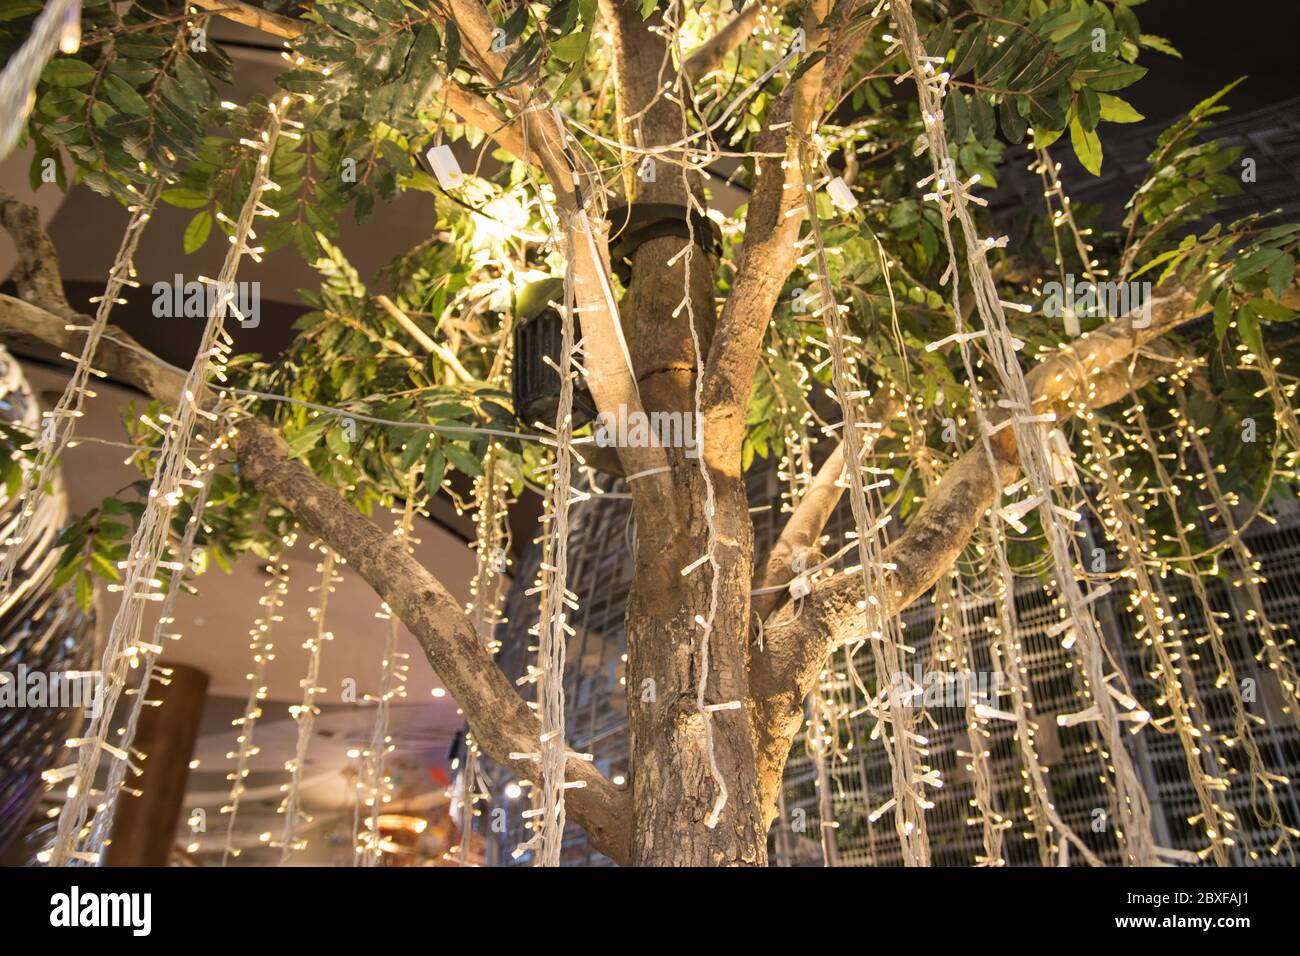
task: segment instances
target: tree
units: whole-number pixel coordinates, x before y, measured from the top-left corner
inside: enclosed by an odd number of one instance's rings
[[[1044,151],[1066,132],[1079,161],[1095,174],[1103,163],[1099,124],[1142,119],[1116,92],[1141,78],[1148,51],[1170,54],[1167,42],[1142,34],[1130,2],[1015,0],[946,3],[809,0],[746,5],[564,0],[551,4],[358,0],[253,7],[234,0],[196,0],[197,15],[170,1],[86,4],[82,52],[54,58],[43,75],[28,128],[38,180],[44,159],[71,157],[81,182],[133,205],[164,177],[160,201],[197,210],[183,240],[188,252],[237,219],[254,169],[240,143],[264,128],[266,104],[218,104],[214,83],[230,76],[231,61],[201,30],[220,15],[287,41],[282,89],[301,98],[302,137],[280,139],[271,162],[277,218],[258,240],[266,249],[293,243],[323,276],[289,354],[273,362],[237,355],[230,366],[238,386],[357,415],[360,440],[345,445],[336,421],[301,404],[260,402],[232,442],[239,473],[229,473],[206,546],[216,555],[268,551],[267,513],[281,509],[347,559],[415,634],[488,755],[536,779],[537,716],[495,665],[481,633],[443,587],[363,514],[375,501],[404,496],[415,473],[436,493],[451,469],[477,476],[489,454],[515,489],[544,473],[536,444],[416,430],[411,425],[520,427],[501,387],[513,289],[543,275],[568,275],[584,348],[585,382],[599,411],[627,417],[647,410],[702,416],[703,455],[656,445],[590,452],[600,469],[629,477],[636,524],[636,577],[626,613],[631,781],[619,789],[576,756],[566,759],[566,807],[602,853],[628,864],[763,864],[783,767],[826,656],[919,599],[949,572],[1020,474],[1026,434],[1020,424],[980,434],[974,401],[993,422],[1016,417],[988,399],[1015,395],[977,342],[989,382],[974,389],[963,330],[981,329],[984,290],[973,287],[974,254],[939,211],[923,193],[993,179],[1007,143]],[[1042,283],[1065,273],[1157,281],[1146,311],[1078,308],[1082,335],[1030,310],[1005,314],[1021,349],[1029,415],[1117,417],[1112,403],[1139,394],[1153,417],[1172,414],[1171,382],[1189,382],[1189,406],[1217,459],[1238,462],[1224,483],[1252,501],[1266,497],[1278,454],[1293,455],[1292,416],[1260,391],[1270,355],[1290,367],[1294,310],[1297,228],[1250,220],[1205,227],[1219,197],[1240,189],[1236,151],[1198,138],[1221,105],[1215,96],[1167,129],[1117,234],[1087,240],[1068,210],[1037,218],[1013,248],[989,247],[998,300],[1033,304]],[[860,574],[818,575],[799,601],[786,588],[824,555],[823,527],[846,485],[859,497],[862,472],[838,446],[814,470],[807,442],[821,422],[830,448],[845,407],[857,407],[859,463],[891,460],[888,546],[868,561],[882,617],[869,619]],[[365,218],[404,189],[435,194],[439,228],[382,275],[390,296],[372,295],[332,240],[340,217]],[[56,258],[32,220],[9,202],[5,222],[24,250],[18,297],[0,297],[0,326],[77,354],[85,340],[61,291]],[[750,198],[709,249],[706,220],[686,214],[634,249],[616,302],[605,208],[631,201],[705,209],[720,177],[741,182]],[[756,555],[743,475],[758,460],[784,457],[807,475],[772,554]],[[94,365],[170,407],[184,379],[115,332],[100,342]],[[952,164],[931,168],[905,18],[949,78],[942,112]],[[429,146],[447,141],[492,153],[484,174],[451,189],[419,164]],[[7,3],[4,42],[17,45],[39,3]],[[86,536],[115,533],[85,523],[64,542],[70,555],[96,553]],[[845,327],[827,337],[828,298],[839,298]],[[1133,487],[1153,472],[1151,459],[1127,462]],[[1046,530],[1029,514],[1028,546],[1043,552]],[[1245,419],[1260,423],[1257,443],[1235,441]],[[1177,511],[1154,509],[1152,520],[1178,525]],[[1040,151],[1045,185],[1056,170]]]

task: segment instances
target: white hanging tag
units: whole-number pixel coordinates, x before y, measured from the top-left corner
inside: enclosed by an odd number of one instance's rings
[[[445,190],[457,189],[463,181],[463,173],[449,145],[434,145],[427,153],[426,157],[439,184]]]
[[[849,186],[842,178],[837,176],[830,179],[827,186],[827,191],[833,205],[837,208],[845,212],[851,211],[859,205],[857,199],[852,193]]]

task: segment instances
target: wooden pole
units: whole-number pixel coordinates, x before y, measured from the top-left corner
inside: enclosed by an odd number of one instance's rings
[[[140,797],[125,794],[120,798],[104,864],[111,867],[164,866],[169,864],[180,818],[187,779],[209,681],[209,674],[186,665],[170,664],[170,685],[155,685],[150,698],[163,701],[159,706],[143,708],[133,746],[147,756],[142,764],[143,774],[137,777],[129,775],[125,785],[141,791]]]

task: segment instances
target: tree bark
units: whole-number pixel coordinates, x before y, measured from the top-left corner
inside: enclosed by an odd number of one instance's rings
[[[665,449],[671,470],[668,481],[653,489],[634,487],[637,523],[636,569],[626,614],[629,745],[632,761],[634,832],[630,859],[640,865],[763,865],[767,858],[755,769],[756,726],[748,688],[748,594],[752,565],[752,533],[744,487],[738,468],[708,472],[713,486],[716,570],[707,561],[685,577],[680,572],[709,552],[708,490],[699,459],[687,456],[682,448]],[[644,408],[695,416],[696,342],[706,352],[714,332],[714,262],[699,243],[686,257],[679,255],[688,240],[669,237],[646,242],[633,255],[631,280],[620,309]],[[649,148],[667,146],[684,138],[683,106],[661,94],[678,72],[660,13],[643,20],[635,2],[604,0],[602,10],[611,27],[615,46],[617,108],[622,140]],[[628,201],[704,204],[701,176],[682,170],[680,152],[661,153],[652,179],[637,176],[639,157],[628,157],[623,181]],[[728,792],[718,825],[707,826],[718,792],[709,758],[710,736],[713,759]],[[704,703],[745,702],[741,709],[699,713],[698,690],[703,667],[709,668]],[[718,596],[705,651],[701,621],[710,619],[715,583]]]

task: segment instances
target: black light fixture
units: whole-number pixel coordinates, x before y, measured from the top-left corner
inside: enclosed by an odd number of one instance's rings
[[[700,248],[716,258],[721,256],[722,239],[720,226],[699,211],[691,212],[684,206],[672,203],[652,202],[634,202],[626,205],[611,207],[605,215],[610,225],[610,258],[613,271],[626,288],[631,278],[631,259],[637,248],[651,240],[664,237],[692,238]]]
[[[562,301],[564,294],[564,280],[557,278],[548,278],[525,286],[516,296],[512,380],[512,394],[516,416],[525,427],[531,428],[535,422],[554,424],[560,397],[560,377],[555,367],[563,367],[563,319],[551,303]],[[597,417],[589,391],[579,382],[575,383],[572,410],[572,428],[580,428]],[[554,365],[546,363],[548,357]]]

